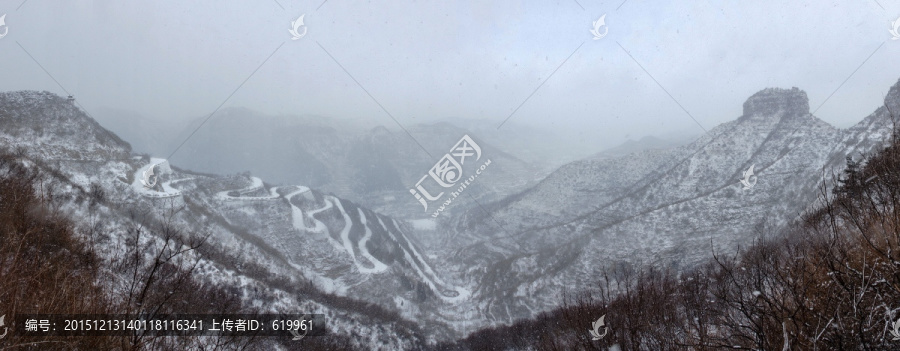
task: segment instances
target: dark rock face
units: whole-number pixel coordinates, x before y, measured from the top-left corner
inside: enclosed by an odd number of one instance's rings
[[[801,116],[809,114],[809,101],[806,93],[794,86],[792,89],[768,88],[760,91],[750,97],[743,105],[743,117],[746,118],[752,116],[771,116],[775,115],[780,111],[784,111],[784,117],[793,116]]]
[[[885,98],[885,104],[895,116],[900,112],[900,79],[898,79],[898,82],[893,85],[889,90],[888,94]]]

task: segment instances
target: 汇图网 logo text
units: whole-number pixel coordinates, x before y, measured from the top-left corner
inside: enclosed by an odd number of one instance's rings
[[[491,164],[490,158],[478,167],[474,167],[474,173],[463,181],[463,169],[467,159],[472,158],[477,162],[482,156],[482,151],[479,145],[468,135],[464,135],[415,185],[410,191],[424,208],[427,213],[430,201],[439,201],[445,194],[444,188],[458,187],[456,191],[452,191],[449,198],[431,215],[435,218],[472,182]],[[432,182],[425,182],[430,178]]]

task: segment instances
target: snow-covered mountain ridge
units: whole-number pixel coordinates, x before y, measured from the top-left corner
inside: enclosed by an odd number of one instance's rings
[[[533,187],[498,202],[485,205],[487,214],[474,209],[456,218],[453,231],[463,239],[457,241],[444,261],[477,262],[481,269],[471,271],[469,278],[479,282],[475,297],[483,317],[496,322],[506,322],[557,306],[562,292],[573,292],[570,287],[590,287],[606,268],[645,265],[676,268],[689,267],[715,252],[729,252],[760,234],[773,234],[815,202],[825,169],[827,183],[844,165],[845,156],[874,151],[889,137],[892,126],[888,108],[882,107],[851,129],[840,130],[811,115],[807,95],[797,88],[787,89],[767,88],[753,95],[745,102],[742,117],[715,127],[693,143],[672,149],[646,150],[618,158],[588,159],[567,164]],[[900,100],[900,82],[887,95],[885,104],[895,111]],[[755,170],[750,178],[743,177],[751,167]],[[740,182],[747,178],[750,188]]]
[[[900,83],[891,88],[884,106],[850,129],[837,129],[811,115],[807,95],[799,89],[765,89],[748,98],[741,117],[715,127],[694,142],[675,148],[647,149],[619,157],[590,158],[566,164],[537,182],[528,165],[484,142],[484,151],[499,168],[470,190],[485,206],[463,205],[439,220],[404,220],[339,195],[360,186],[376,189],[370,196],[398,195],[396,199],[419,209],[406,189],[436,161],[421,156],[405,157],[422,151],[416,144],[379,127],[351,140],[338,140],[336,149],[328,149],[329,128],[309,130],[321,138],[303,141],[302,152],[340,163],[322,168],[336,173],[325,190],[306,184],[269,184],[265,178],[243,174],[226,176],[193,172],[163,159],[131,155],[129,146],[64,99],[49,93],[22,92],[0,93],[0,146],[10,149],[25,147],[23,154],[69,179],[58,187],[70,195],[65,210],[87,226],[93,225],[78,194],[96,183],[109,194],[109,205],[102,211],[111,251],[131,221],[125,209],[148,211],[157,217],[177,207],[176,223],[190,230],[210,233],[211,245],[224,257],[203,257],[203,279],[237,288],[247,301],[269,310],[325,313],[334,323],[334,333],[365,336],[360,345],[384,344],[387,349],[421,349],[427,340],[452,338],[484,326],[530,316],[558,306],[565,286],[568,292],[593,286],[604,268],[649,264],[679,268],[699,262],[714,250],[726,252],[762,233],[773,233],[815,202],[823,170],[840,169],[846,155],[875,150],[891,133],[889,110],[900,111]],[[410,132],[433,139],[435,154],[444,152],[466,131],[444,124]],[[359,310],[357,303],[371,303],[404,317],[399,321]],[[148,190],[140,180],[151,167],[159,182]],[[285,287],[311,282],[316,292],[298,293]],[[751,188],[740,183],[749,168],[755,169]],[[398,187],[378,188],[389,178],[401,179]],[[320,167],[324,162],[295,162],[297,167]],[[335,295],[350,302],[351,308],[334,302]],[[518,187],[527,189],[507,197],[500,195]],[[375,170],[375,180],[359,176]]]
[[[444,281],[439,270],[432,267],[420,252],[405,224],[342,199],[300,186],[270,187],[254,176],[222,176],[185,171],[161,159],[129,155],[130,147],[65,99],[46,92],[0,92],[0,148],[17,153],[30,165],[49,175],[41,182],[41,190],[52,196],[61,210],[82,227],[90,236],[100,257],[113,257],[135,227],[166,221],[185,233],[209,234],[195,272],[197,279],[237,292],[246,303],[271,313],[320,313],[326,315],[330,332],[350,337],[362,348],[407,349],[421,348],[429,337],[452,338],[453,330],[443,323],[429,322],[431,335],[425,336],[421,328],[404,318],[416,317],[418,299],[450,304],[467,297],[467,290]],[[95,188],[105,193],[102,205],[90,205],[86,199]],[[145,185],[147,173],[156,179]]]

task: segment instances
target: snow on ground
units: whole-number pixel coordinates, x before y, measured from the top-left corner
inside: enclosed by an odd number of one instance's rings
[[[436,294],[439,297],[446,302],[455,303],[468,299],[471,295],[471,291],[462,287],[456,287],[445,283],[438,277],[427,263],[416,250],[412,242],[408,240],[396,220],[391,219],[395,228],[399,231],[399,234],[408,245],[409,250],[402,250],[405,258],[412,268],[413,267],[422,279]],[[457,292],[457,296],[448,296],[444,295],[442,287],[448,287]],[[387,232],[395,241],[400,242],[389,229]],[[387,228],[381,220],[379,217],[379,222],[383,228]]]
[[[172,185],[179,182],[197,179],[193,177],[187,177],[189,178],[184,178],[172,180],[168,181],[163,183],[165,187],[166,184],[171,185]]]
[[[292,208],[292,223],[294,228],[302,232],[305,231],[311,231],[320,232],[325,229],[323,223],[322,226],[324,228],[319,228],[318,223],[316,227],[310,227],[306,226],[303,213],[301,209],[293,204],[291,201],[294,196],[304,193],[310,190],[308,187],[302,186],[297,190],[284,196]],[[277,195],[273,187],[272,191],[273,195]]]
[[[332,203],[327,197],[322,201],[326,204],[321,208],[305,213],[291,201],[294,196],[308,192],[310,189],[304,186],[298,186],[298,190],[286,195],[285,197],[292,208],[292,224],[294,228],[302,232],[311,232],[325,235],[328,241],[333,245],[336,250],[340,251],[344,250],[342,244],[330,236],[326,225],[314,217],[318,213],[329,210],[333,207]],[[305,218],[307,218],[315,225],[311,227],[306,225]]]
[[[180,191],[171,187],[171,184],[176,182],[180,182],[185,180],[194,179],[192,178],[182,178],[184,179],[171,180],[163,182],[161,185],[164,189],[164,193],[169,194],[173,194],[170,196],[174,196],[179,195],[182,193]]]
[[[366,246],[366,244],[370,239],[372,235],[372,231],[367,224],[365,215],[361,209],[357,208],[361,219],[361,223],[365,229],[365,233],[362,239],[358,242],[358,246],[362,256],[363,256],[367,259],[373,264],[373,268],[369,269],[364,273],[378,273],[383,272],[387,269],[387,265],[380,261],[370,254]]]
[[[335,247],[336,250],[343,250],[342,245],[328,235],[327,228],[324,223],[314,218],[313,215],[320,212],[328,210],[332,207],[331,202],[326,198],[324,207],[304,214],[303,211],[292,202],[293,197],[311,191],[308,187],[298,185],[296,190],[284,196],[288,201],[292,209],[292,223],[293,227],[301,232],[314,232],[324,234]],[[339,279],[333,279],[319,273],[306,267],[295,264],[292,260],[289,260],[289,264],[300,272],[317,286],[327,292],[343,296],[346,296],[349,287]],[[309,218],[315,225],[311,227],[306,225],[304,218]],[[278,196],[274,187],[269,192],[274,196]]]
[[[349,233],[352,227],[352,222],[349,216],[344,209],[339,200],[334,202],[341,214],[345,223],[340,235],[344,250],[349,254],[353,262],[361,273],[367,273],[367,268],[362,266],[362,265],[357,259],[354,251],[352,245],[352,243],[349,237]]]
[[[372,230],[368,227],[366,215],[360,210],[360,217],[365,230],[363,238],[357,243],[360,255],[370,262],[373,267],[366,267],[356,256],[349,234],[352,227],[352,221],[338,199],[326,197],[324,201],[325,205],[321,208],[305,213],[291,201],[295,196],[311,191],[308,187],[298,185],[296,190],[284,196],[292,208],[292,226],[302,232],[329,233],[325,224],[314,217],[317,213],[329,210],[336,205],[346,223],[341,232],[341,243],[328,235],[329,241],[339,250],[346,251],[360,272],[366,274],[387,272],[388,266],[370,254],[366,246],[372,235]],[[410,252],[404,251],[405,258],[424,280],[446,302],[456,302],[464,300],[471,296],[471,291],[461,287],[451,287],[440,279],[413,246],[404,233],[400,232],[403,240],[410,244]],[[142,195],[150,197],[163,197],[180,196],[181,192],[171,187],[172,183],[193,179],[188,178],[166,181],[161,184],[163,192],[146,189],[141,181],[144,177],[144,173],[153,167],[156,176],[173,173],[162,158],[152,158],[150,163],[138,169],[135,173],[132,188]],[[249,197],[233,196],[228,194],[233,191],[240,194],[257,190],[264,186],[262,179],[250,176],[251,184],[245,188],[218,192],[215,197],[221,200],[267,200],[280,198],[276,187],[270,188],[268,196]],[[348,286],[339,281],[308,270],[291,262],[293,266],[302,272],[324,290],[342,295],[347,292]],[[421,230],[435,230],[436,224],[433,219],[411,220],[413,227]],[[443,292],[445,286],[457,292],[457,296],[446,296]],[[315,225],[307,226],[304,218],[309,218]],[[388,229],[388,234],[396,240],[398,239]],[[384,223],[378,218],[379,223],[385,228]],[[399,225],[394,220],[394,226],[399,229]]]
[[[143,196],[150,197],[155,197],[159,198],[164,197],[171,197],[180,196],[181,192],[175,189],[170,186],[171,183],[183,180],[183,179],[169,181],[162,183],[163,192],[145,188],[142,182],[145,173],[152,167],[154,168],[153,172],[157,179],[163,174],[171,174],[172,172],[170,167],[168,167],[167,160],[160,158],[151,158],[150,163],[139,168],[134,174],[134,179],[131,185],[133,190]]]
[[[222,200],[239,200],[244,201],[267,200],[272,200],[280,197],[273,187],[270,191],[270,195],[266,196],[247,197],[241,196],[230,196],[229,193],[234,191],[240,194],[256,190],[264,186],[262,179],[255,177],[250,177],[252,183],[247,187],[240,189],[221,191],[215,195],[216,198]]]
[[[428,218],[426,219],[421,219],[409,220],[409,222],[414,228],[418,230],[429,231],[434,231],[436,228],[436,221],[432,218]]]
[[[329,234],[327,226],[322,222],[314,217],[315,215],[321,212],[329,210],[333,207],[333,202],[329,197],[325,197],[323,201],[326,204],[322,208],[311,211],[308,212],[308,216],[315,224],[314,230],[315,232],[324,234],[329,242],[333,245],[335,249],[339,251],[343,250],[342,244],[336,240]]]
[[[333,293],[342,296],[347,296],[348,286],[339,279],[332,279],[304,266],[298,265],[289,259],[289,264],[303,274],[305,278],[313,282],[315,286],[320,287],[324,292]]]

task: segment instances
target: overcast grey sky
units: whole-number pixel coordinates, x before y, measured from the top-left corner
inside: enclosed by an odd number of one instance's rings
[[[702,133],[702,129],[672,100],[654,79],[707,130],[740,116],[743,100],[764,87],[799,87],[808,93],[812,110],[822,104],[859,66],[858,70],[815,114],[838,128],[850,126],[877,108],[888,88],[900,78],[900,40],[890,40],[890,23],[900,17],[900,2],[887,0],[787,1],[597,1],[585,0],[533,1],[352,1],[348,0],[162,1],[88,1],[0,0],[0,15],[7,14],[8,35],[0,40],[0,90],[36,89],[65,94],[35,60],[89,111],[106,107],[132,110],[164,121],[194,119],[210,113],[237,89],[225,106],[241,106],[268,113],[311,114],[370,119],[394,129],[395,124],[353,79],[357,81],[403,125],[456,117],[481,119],[496,127],[537,90],[512,117],[511,122],[554,127],[574,138],[596,139],[608,146],[649,134],[676,132]],[[291,40],[290,23],[304,13],[308,34],[299,40]],[[592,41],[591,23],[605,14],[608,36]]]

